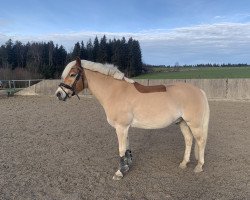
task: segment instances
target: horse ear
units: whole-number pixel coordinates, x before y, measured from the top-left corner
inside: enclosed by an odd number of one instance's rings
[[[81,60],[78,56],[76,59],[76,66],[78,67],[82,67],[81,64]]]

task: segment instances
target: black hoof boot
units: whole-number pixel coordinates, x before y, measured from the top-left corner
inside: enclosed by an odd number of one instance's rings
[[[131,150],[126,150],[125,155],[122,157],[120,157],[120,165],[118,170],[113,177],[114,180],[118,180],[122,179],[125,173],[129,171],[130,167],[130,166],[132,163],[132,155]]]
[[[132,163],[132,154],[131,150],[126,150],[125,155],[125,156],[127,159],[127,164],[130,166]]]

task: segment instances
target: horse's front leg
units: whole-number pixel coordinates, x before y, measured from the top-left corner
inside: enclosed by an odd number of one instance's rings
[[[113,177],[114,180],[120,180],[122,177],[123,179],[124,174],[129,171],[129,168],[132,163],[132,154],[130,149],[129,148],[128,132],[129,126],[123,126],[120,125],[116,126],[116,131],[118,139],[119,146],[120,164],[118,170]]]

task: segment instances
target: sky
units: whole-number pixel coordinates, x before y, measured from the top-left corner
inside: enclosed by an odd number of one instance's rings
[[[0,0],[0,45],[2,45],[9,39],[18,40],[24,43],[28,41],[53,41],[71,51],[74,45],[78,41],[82,41],[87,42],[91,37],[92,41],[96,36],[101,37],[105,34],[108,39],[119,38],[123,37],[127,38],[132,37],[140,42],[142,53],[144,63],[156,65],[176,65],[208,63],[246,63],[250,64],[250,0],[244,0],[150,0],[128,0],[124,1],[114,0],[107,0],[103,1],[99,0],[34,0]]]

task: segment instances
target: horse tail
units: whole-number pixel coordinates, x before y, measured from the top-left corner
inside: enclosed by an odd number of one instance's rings
[[[204,102],[203,109],[203,114],[202,127],[203,137],[205,141],[207,141],[208,129],[210,113],[210,110],[206,94],[205,93],[202,89],[201,91],[203,95],[203,104]],[[198,146],[196,141],[195,143],[195,147],[194,149],[195,157],[198,161]],[[207,143],[203,144],[206,145],[206,144]]]

